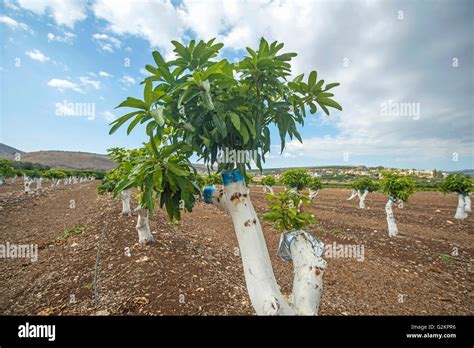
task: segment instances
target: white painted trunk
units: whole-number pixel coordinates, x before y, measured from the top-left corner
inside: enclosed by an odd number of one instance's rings
[[[274,191],[272,186],[270,186],[266,185],[265,188],[269,190],[271,194],[274,194]],[[265,191],[266,193],[266,190]]]
[[[12,184],[16,184],[16,181],[18,176],[16,174],[12,179]]]
[[[41,191],[42,189],[42,178],[37,178],[36,180],[35,178],[36,184],[36,190],[39,191],[37,190]]]
[[[291,252],[295,259],[294,264],[295,278],[292,298],[295,303],[287,302],[281,292],[274,275],[267,247],[260,222],[250,199],[249,194],[244,182],[239,173],[231,172],[226,174],[224,190],[218,191],[211,188],[204,194],[206,203],[213,203],[228,212],[232,219],[240,250],[243,266],[245,279],[249,296],[257,315],[276,315],[317,314],[319,306],[322,284],[322,270],[317,276],[314,269],[309,269],[317,264],[321,266],[322,262],[313,255],[314,252],[305,238],[300,238],[291,245]]]
[[[356,189],[352,189],[352,191],[351,196],[346,200],[351,200],[357,196],[358,191]]]
[[[315,191],[314,191],[310,189],[308,189],[309,193],[309,199],[312,200],[316,198],[319,193],[320,190],[319,189]]]
[[[138,218],[137,222],[136,229],[138,233],[139,241],[140,244],[147,244],[155,242],[155,240],[150,230],[149,223],[148,210],[145,208],[140,207],[142,206],[138,206],[135,211],[138,211]]]
[[[360,209],[364,209],[366,208],[365,204],[365,200],[369,192],[368,190],[365,190],[363,194],[361,196],[359,193],[359,207]]]
[[[320,301],[323,287],[323,276],[326,265],[326,261],[320,257],[316,256],[310,242],[303,233],[296,236],[294,241],[290,246],[291,254],[294,266],[294,273],[292,299],[292,306],[298,315],[317,315],[319,310]]]
[[[28,179],[24,179],[24,191],[25,193],[29,193],[31,190],[30,186],[31,186],[32,181]]]
[[[465,199],[463,194],[462,193],[458,193],[458,205],[456,210],[455,219],[462,220],[466,218],[467,216],[466,212],[465,211]]]
[[[471,198],[469,193],[467,194],[466,194],[464,198],[465,204],[465,212],[467,213],[471,213]]]
[[[58,187],[61,181],[61,179],[57,179],[55,186]]]
[[[131,196],[131,191],[129,190],[125,190],[121,192],[122,210],[122,214],[130,216],[131,214],[130,200]]]
[[[398,229],[395,221],[393,212],[392,207],[392,205],[394,201],[390,198],[389,198],[387,204],[386,202],[385,208],[387,219],[388,231],[389,237],[393,237],[397,235],[398,233]]]

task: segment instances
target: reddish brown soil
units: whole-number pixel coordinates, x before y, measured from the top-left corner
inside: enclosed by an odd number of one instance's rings
[[[38,244],[40,249],[37,263],[26,259],[0,259],[0,314],[173,315],[245,315],[254,313],[247,296],[240,257],[230,218],[215,207],[200,203],[177,224],[170,224],[161,210],[149,222],[158,243],[146,246],[137,245],[136,217],[120,216],[120,202],[112,203],[109,196],[96,196],[97,181],[52,189],[44,182],[45,192],[39,195],[23,195],[21,184],[0,186],[0,243]],[[364,261],[358,261],[354,258],[326,258],[328,265],[324,278],[324,289],[320,313],[324,315],[428,315],[470,315],[474,314],[472,283],[474,240],[474,220],[471,215],[460,225],[453,217],[457,201],[455,195],[445,195],[435,192],[418,192],[403,209],[394,208],[394,212],[400,232],[398,238],[389,238],[386,229],[384,206],[386,198],[378,193],[370,194],[366,200],[367,210],[358,209],[357,199],[346,201],[350,194],[348,189],[323,189],[311,207],[319,223],[306,229],[327,243],[364,245]],[[275,257],[279,236],[267,222],[263,224],[276,276],[285,294],[290,291],[292,280],[292,265]],[[252,199],[259,215],[267,209],[260,187],[251,187]],[[60,240],[65,229],[79,225],[86,227],[85,232]],[[70,208],[71,199],[75,201],[75,209]],[[458,256],[450,256],[456,247]]]

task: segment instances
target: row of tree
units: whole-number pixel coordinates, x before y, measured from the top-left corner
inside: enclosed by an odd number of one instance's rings
[[[394,217],[392,207],[394,203],[398,203],[398,208],[403,208],[404,203],[415,191],[416,185],[414,180],[410,177],[401,175],[394,171],[382,171],[382,180],[374,180],[370,178],[364,178],[356,179],[351,185],[352,193],[348,200],[358,197],[360,209],[365,209],[365,200],[370,192],[379,191],[387,195],[388,200],[385,206],[389,236],[395,236],[399,233]],[[474,183],[473,179],[462,174],[450,174],[437,184],[437,188],[444,193],[456,193],[458,196],[458,204],[455,215],[456,220],[464,220],[471,211],[471,202],[470,193],[473,191]],[[317,195],[322,186],[321,181],[319,177],[312,177],[307,170],[301,169],[292,169],[284,172],[280,179],[280,183],[288,188],[293,189],[300,193],[303,189],[307,189],[309,201],[312,201]],[[272,194],[274,193],[273,188],[276,182],[274,176],[265,176],[261,181],[264,194],[268,190]],[[274,196],[269,199],[274,200]]]
[[[17,165],[22,162],[4,160],[0,160],[0,185],[7,183],[7,179],[10,179],[10,183],[15,184],[18,178],[22,177],[25,193],[31,192],[31,185],[35,182],[37,191],[42,190],[42,183],[45,179],[51,181],[51,188],[58,187],[62,180],[65,185],[82,182],[88,180],[103,178],[104,172],[94,171],[66,170],[44,169],[34,169],[43,167],[34,166],[31,162],[28,166]]]

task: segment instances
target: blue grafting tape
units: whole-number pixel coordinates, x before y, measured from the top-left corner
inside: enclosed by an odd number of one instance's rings
[[[233,173],[234,182],[243,182],[245,181],[244,178],[240,172],[239,169],[235,169],[234,168]]]
[[[224,186],[226,186],[233,182],[233,179],[232,172],[227,170],[225,170],[221,172],[221,176],[223,181]]]
[[[209,204],[213,204],[212,197],[213,194],[216,189],[216,188],[212,186],[208,186],[203,190],[203,194],[205,203]]]
[[[394,196],[390,196],[389,198],[392,202],[396,202],[397,198]]]
[[[231,171],[226,170],[221,172],[221,176],[223,181],[224,186],[226,186],[232,183],[237,182],[244,182],[244,179],[242,175],[238,169],[235,169]]]

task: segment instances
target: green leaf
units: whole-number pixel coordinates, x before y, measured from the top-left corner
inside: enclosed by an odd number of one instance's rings
[[[150,113],[152,117],[153,117],[155,121],[160,127],[164,125],[165,120],[164,119],[163,113],[164,109],[163,107],[158,107],[158,108],[150,110]]]
[[[109,134],[110,135],[114,133],[117,129],[132,117],[135,115],[142,113],[144,113],[141,111],[136,111],[129,113],[117,119],[111,123],[109,124],[112,125],[113,123],[113,127],[110,129]]]
[[[316,84],[317,78],[317,73],[316,71],[312,71],[309,76],[308,80],[308,84],[311,88]]]
[[[143,114],[139,116],[138,116],[132,121],[127,129],[127,135],[131,133],[131,132],[141,119],[143,115]]]
[[[168,161],[167,166],[169,170],[178,176],[188,176],[190,173],[184,170],[183,170],[173,163]]]
[[[159,52],[158,51],[154,51],[153,50],[152,55],[158,67],[162,66],[166,66],[166,63]]]
[[[146,103],[141,100],[135,98],[129,97],[128,98],[116,107],[116,108],[123,107],[128,107],[137,108],[141,109],[146,110],[148,109]]]
[[[342,111],[342,106],[338,104],[338,103],[333,100],[329,98],[324,98],[318,98],[317,100],[319,105],[323,104],[328,106],[339,110]]]
[[[153,99],[152,92],[152,87],[153,89],[152,83],[151,81],[147,81],[145,85],[144,92],[144,101],[147,107],[148,108],[149,108],[152,102],[152,97]]]
[[[240,129],[240,133],[243,139],[244,144],[247,144],[249,139],[249,134],[247,129],[245,125],[242,122]]]
[[[230,115],[231,121],[234,126],[237,130],[240,130],[240,124],[241,126],[240,118],[237,114],[233,113],[230,113]]]

